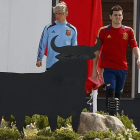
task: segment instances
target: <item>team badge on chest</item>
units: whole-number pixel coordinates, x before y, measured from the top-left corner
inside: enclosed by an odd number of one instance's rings
[[[127,40],[128,39],[128,35],[125,31],[125,33],[123,33],[123,39]]]
[[[66,30],[66,35],[69,36],[71,35],[71,30]]]

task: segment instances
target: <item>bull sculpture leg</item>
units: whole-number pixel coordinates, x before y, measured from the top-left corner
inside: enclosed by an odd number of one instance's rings
[[[16,126],[21,134],[23,138],[24,134],[23,127],[24,127],[25,115],[17,114],[19,115],[15,115],[16,121]]]
[[[50,116],[48,115],[49,124],[51,128],[51,131],[55,131],[57,127],[57,115],[53,116]]]
[[[73,131],[77,132],[79,124],[80,116],[81,112],[77,112],[75,116],[74,114],[72,117],[72,123]]]

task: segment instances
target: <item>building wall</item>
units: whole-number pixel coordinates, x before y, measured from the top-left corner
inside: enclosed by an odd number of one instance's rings
[[[43,72],[45,69],[45,58],[43,62],[43,67],[39,68],[36,67],[36,63],[37,51],[42,32],[44,28],[47,24],[51,23],[52,9],[52,0],[19,0],[0,0],[0,31],[0,62],[1,66],[0,68],[0,72],[9,72],[26,73],[30,73]]]

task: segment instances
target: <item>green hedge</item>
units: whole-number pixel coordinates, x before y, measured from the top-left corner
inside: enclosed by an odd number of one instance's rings
[[[61,131],[55,131],[52,136],[55,137],[56,140],[78,140],[78,139],[81,135],[69,130],[63,130]]]
[[[102,131],[98,132],[90,131],[88,132],[86,132],[88,133],[84,135],[83,140],[94,140],[95,138],[99,138],[100,140],[104,140],[104,138],[108,138],[112,136],[112,133],[109,131]]]
[[[17,140],[21,138],[21,136],[18,130],[16,129],[9,129],[1,128],[0,131],[0,140]]]
[[[117,133],[113,135],[111,131],[111,130],[107,132],[107,131],[98,132],[90,131],[88,132],[84,135],[83,136],[74,132],[69,130],[61,129],[61,127],[66,127],[68,123],[70,126],[72,123],[72,117],[70,116],[69,118],[65,119],[59,116],[57,118],[57,128],[59,129],[54,132],[49,131],[51,130],[46,130],[46,126],[47,128],[49,125],[48,117],[43,115],[33,115],[32,117],[26,116],[25,115],[25,120],[24,127],[25,127],[31,123],[36,122],[36,126],[39,131],[36,136],[32,136],[24,137],[24,139],[23,140],[77,140],[82,138],[82,140],[94,140],[95,138],[99,138],[100,140],[104,140],[104,138],[109,138],[109,140],[117,140],[118,138],[121,139],[129,140],[129,138],[133,138],[135,140],[140,140],[140,132],[136,131],[136,129],[133,124],[133,120],[129,119],[128,116],[126,116],[122,114],[120,117],[120,115],[116,116],[117,118],[121,120],[124,125],[127,130],[128,128],[128,132],[127,135],[124,131],[120,133],[121,132],[115,132]],[[0,128],[0,140],[22,140],[20,133],[19,132],[17,129],[10,129],[11,125],[11,122],[15,123],[15,118],[12,114],[9,121],[5,121],[5,125],[9,127],[9,129]],[[100,112],[96,112],[104,115],[108,114],[101,111]],[[87,108],[82,111],[84,112],[88,112]]]

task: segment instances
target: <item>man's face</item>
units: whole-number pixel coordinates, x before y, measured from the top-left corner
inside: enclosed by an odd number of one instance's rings
[[[57,21],[62,23],[65,22],[67,14],[66,13],[62,13],[59,11],[55,13],[55,16]]]
[[[120,11],[113,11],[113,13],[114,14],[110,15],[110,19],[112,20],[112,23],[117,24],[121,24],[123,17],[121,9]]]

